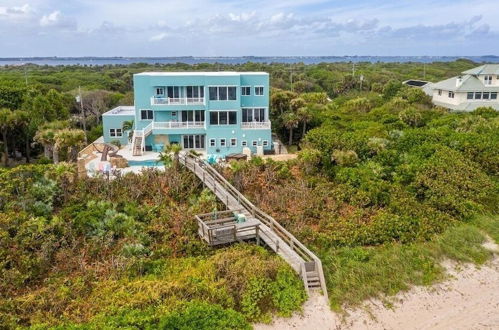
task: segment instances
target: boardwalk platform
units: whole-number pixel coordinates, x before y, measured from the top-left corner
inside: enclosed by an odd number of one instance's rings
[[[272,250],[284,259],[301,277],[307,292],[311,289],[321,289],[323,295],[327,296],[326,284],[320,259],[307,248],[273,218],[255,206],[226,180],[221,174],[208,164],[196,156],[186,154],[180,156],[180,161],[200,179],[206,187],[212,191],[227,207],[227,211],[223,214],[218,213],[215,220],[213,213],[203,214],[195,217],[198,222],[200,235],[208,244],[213,245],[225,244],[237,241],[254,238],[264,243]],[[235,214],[244,214],[245,222],[238,223]]]

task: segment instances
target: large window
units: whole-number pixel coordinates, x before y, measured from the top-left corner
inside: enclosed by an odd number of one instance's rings
[[[262,86],[255,86],[255,95],[259,96],[263,96],[264,94],[264,87]]]
[[[467,99],[473,99],[474,97],[474,93],[472,92],[468,92],[467,95]]]
[[[237,112],[235,111],[210,111],[210,125],[233,125],[237,124]]]
[[[121,128],[117,128],[115,129],[111,128],[109,131],[110,133],[110,137],[122,137],[122,130]]]
[[[164,88],[160,87],[157,87],[156,90],[156,95],[159,96],[163,96],[164,94]]]
[[[242,111],[242,122],[264,122],[266,121],[265,114],[265,108],[243,108]]]
[[[205,111],[203,110],[191,110],[187,111],[181,111],[182,116],[181,117],[181,121],[184,122],[204,122],[205,120]]]
[[[491,94],[491,98],[492,100],[496,100],[497,98],[497,92],[492,92]]]
[[[186,97],[189,98],[204,98],[204,87],[202,86],[187,86],[186,89]]]
[[[241,95],[243,96],[247,96],[251,95],[251,87],[249,86],[242,86],[241,89]]]
[[[480,92],[475,92],[475,99],[482,99],[482,93]]]
[[[490,93],[488,92],[483,92],[483,98],[484,100],[488,100],[490,97]]]
[[[492,77],[491,75],[488,75],[484,76],[484,81],[485,85],[491,85],[492,83]]]
[[[209,87],[209,99],[213,101],[237,100],[236,99],[236,87],[234,86],[220,86],[216,87],[212,86],[213,87]]]
[[[167,88],[167,97],[172,98],[180,98],[180,87],[178,86],[170,86],[168,87]]]
[[[153,111],[151,110],[141,110],[141,119],[144,120],[152,120],[153,118]]]
[[[186,149],[204,149],[205,147],[205,136],[203,135],[184,135],[183,138],[183,148]]]
[[[448,93],[448,97],[450,98],[454,98],[454,92],[453,91],[449,91]]]

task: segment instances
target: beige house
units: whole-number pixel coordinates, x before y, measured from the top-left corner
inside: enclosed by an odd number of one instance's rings
[[[462,72],[462,75],[445,80],[437,83],[431,84],[431,95],[434,104],[448,108],[457,111],[472,111],[479,107],[491,107],[499,111],[499,102],[498,98],[499,86],[499,64],[486,64],[473,69]]]

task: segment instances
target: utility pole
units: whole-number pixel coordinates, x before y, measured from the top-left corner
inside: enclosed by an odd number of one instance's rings
[[[81,94],[81,87],[79,86],[78,90],[78,94],[79,94],[76,99],[76,101],[80,103],[80,108],[82,117],[82,121],[84,133],[84,136],[85,144],[88,144],[87,138],[86,123],[86,118],[83,106],[83,100]]]
[[[423,63],[423,68],[424,66],[423,70],[424,68],[424,80],[426,80],[426,63]]]
[[[355,77],[355,62],[353,62],[352,65],[352,76]]]

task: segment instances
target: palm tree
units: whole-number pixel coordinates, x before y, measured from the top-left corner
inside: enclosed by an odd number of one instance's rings
[[[122,128],[123,132],[128,132],[128,140],[130,144],[132,142],[133,132],[134,121],[132,120],[128,120],[130,121],[124,121],[122,125]]]
[[[58,163],[58,151],[64,149],[68,149],[67,158],[68,161],[76,161],[79,148],[84,144],[85,139],[85,135],[83,130],[77,129],[63,129],[56,132],[54,136],[55,140],[54,151],[54,163]]]
[[[2,133],[2,137],[4,148],[4,152],[5,156],[4,161],[4,166],[6,167],[8,166],[9,158],[8,142],[7,135],[8,131],[12,128],[13,120],[12,111],[6,108],[2,108],[4,109],[0,109],[0,130]]]
[[[299,118],[303,125],[302,138],[304,137],[306,133],[306,129],[307,123],[308,123],[312,120],[313,116],[311,110],[307,107],[303,107],[299,109],[298,108],[297,114]]]
[[[54,122],[49,122],[41,125],[35,135],[34,140],[41,144],[44,148],[44,156],[48,158],[56,158],[58,162],[58,150],[54,150],[56,142],[55,136],[57,132],[68,127],[68,121],[52,121]]]
[[[159,161],[163,162],[166,166],[172,164],[174,169],[176,170],[178,169],[179,161],[179,155],[182,148],[179,144],[170,144],[166,146],[165,147],[162,153],[160,153],[159,157]]]
[[[25,140],[25,144],[26,162],[29,163],[30,161],[30,130],[31,118],[28,111],[17,110],[12,113],[12,117],[13,125],[21,130],[24,134]]]
[[[288,130],[289,128],[289,140],[288,144],[291,146],[293,142],[293,129],[297,128],[299,123],[299,119],[298,115],[292,112],[287,112],[283,114],[282,118],[284,125]]]

